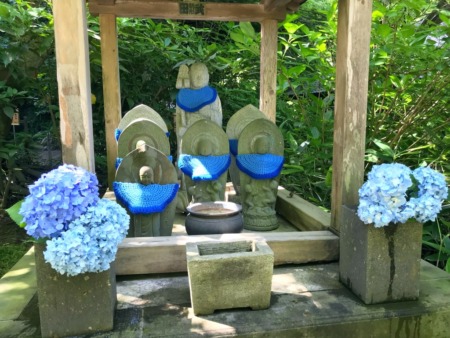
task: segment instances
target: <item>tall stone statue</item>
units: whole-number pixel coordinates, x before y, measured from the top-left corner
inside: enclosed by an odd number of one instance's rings
[[[238,154],[236,157],[236,164],[240,171],[240,185],[241,199],[244,221],[244,228],[249,230],[266,231],[275,229],[279,226],[276,215],[275,206],[277,195],[279,177],[281,172],[284,160],[284,145],[282,133],[273,122],[265,118],[261,118],[248,123],[240,135],[238,142]]]
[[[125,156],[119,166],[116,173],[116,179],[113,185],[115,194],[118,202],[124,206],[131,216],[130,229],[128,235],[130,237],[161,236],[170,236],[172,231],[176,205],[176,195],[179,188],[176,169],[165,154],[150,146],[142,142],[138,142],[137,148]]]
[[[239,170],[236,165],[236,159],[238,148],[238,141],[241,133],[244,128],[251,122],[258,118],[266,118],[264,113],[254,106],[249,104],[236,112],[232,115],[227,124],[226,129],[226,133],[228,137],[230,145],[231,161],[229,170],[230,176],[236,195],[240,195],[240,180],[239,176],[240,174]]]
[[[176,86],[179,91],[176,98],[176,107],[175,122],[178,148],[177,153],[178,159],[182,151],[181,148],[181,140],[189,127],[198,121],[205,119],[212,122],[222,128],[222,109],[220,99],[216,89],[209,86],[209,74],[206,65],[200,62],[196,62],[190,66],[184,65],[180,65]],[[179,194],[179,201],[180,209],[184,210],[189,199],[184,177],[180,172],[181,186],[181,190]]]
[[[229,146],[227,137],[224,131],[216,124],[208,120],[204,119],[196,122],[189,127],[181,139],[181,153],[178,161],[178,165],[184,176],[185,187],[189,201],[196,202],[222,201],[225,200],[225,188],[227,176],[227,172],[230,162]]]

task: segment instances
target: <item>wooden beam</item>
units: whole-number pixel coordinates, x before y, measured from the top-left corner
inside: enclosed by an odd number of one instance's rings
[[[132,17],[162,19],[188,20],[223,21],[245,21],[258,22],[269,19],[276,20],[283,20],[287,11],[283,8],[278,8],[270,12],[264,11],[264,5],[258,4],[219,3],[204,3],[204,15],[198,15],[184,14],[180,13],[180,6],[179,2],[158,0],[160,1],[150,1],[140,0],[136,1],[128,0],[119,0],[113,5],[103,5],[96,1],[90,1],[89,9],[92,14],[113,14],[118,17]]]
[[[260,63],[260,98],[259,109],[271,120],[275,123],[276,117],[276,94],[277,72],[277,51],[278,33],[277,20],[265,20],[261,22],[261,40]]]
[[[293,0],[266,0],[264,3],[264,7],[266,11],[271,11],[277,8],[285,8],[287,4],[291,2]]]
[[[358,190],[364,181],[364,165],[366,122],[370,38],[372,5],[372,0],[361,1],[345,0],[339,0],[338,15],[337,55],[336,70],[336,89],[333,158],[332,213],[331,225],[337,232],[340,227],[341,205],[354,206],[358,204]]]
[[[85,0],[53,0],[53,11],[55,38],[57,75],[60,113],[60,125],[63,162],[80,166],[90,171],[95,172],[93,136],[89,56],[87,37],[86,10]]]
[[[265,240],[274,252],[275,265],[330,261],[337,261],[339,253],[339,238],[335,235],[328,231],[316,231],[312,232],[266,233],[259,234],[251,233],[212,235],[178,236],[126,238],[119,246],[115,262],[116,275],[183,272],[187,271],[185,246],[187,242],[222,241],[251,240]]]
[[[301,231],[316,231],[327,230],[330,225],[330,214],[311,203],[301,198],[297,195],[293,194],[281,187],[280,187],[278,191],[275,211],[282,216]]]
[[[101,48],[103,84],[105,127],[107,155],[108,177],[108,183],[109,189],[112,189],[112,183],[115,178],[115,165],[117,154],[117,143],[115,137],[115,131],[121,119],[121,108],[120,85],[117,32],[116,17],[111,14],[100,14],[99,19],[100,26]]]

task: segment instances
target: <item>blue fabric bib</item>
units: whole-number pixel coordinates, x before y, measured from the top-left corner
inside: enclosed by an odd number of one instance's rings
[[[271,154],[241,154],[236,156],[236,162],[239,169],[251,177],[255,179],[269,179],[277,177],[280,173],[283,166],[284,158],[283,156]]]
[[[231,159],[229,154],[214,156],[198,156],[182,154],[178,161],[178,166],[184,174],[188,175],[192,180],[197,181],[204,181],[215,180],[219,178],[228,168],[231,162]]]
[[[230,139],[229,142],[230,147],[230,151],[232,155],[236,156],[238,152],[238,139]]]
[[[161,185],[157,184],[143,185],[139,183],[117,182],[113,182],[113,187],[117,200],[124,204],[129,211],[134,214],[149,214],[162,212],[170,203],[176,197],[179,187],[178,183]]]
[[[177,95],[176,100],[176,104],[186,112],[195,112],[207,105],[212,103],[216,100],[217,96],[217,90],[211,87],[207,86],[199,89],[190,89],[186,88],[180,89]]]

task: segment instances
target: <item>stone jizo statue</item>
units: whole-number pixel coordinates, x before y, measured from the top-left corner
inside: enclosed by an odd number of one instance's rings
[[[281,133],[273,122],[265,118],[261,118],[247,124],[240,135],[238,142],[238,154],[236,157],[236,164],[240,171],[240,184],[241,200],[244,219],[244,228],[251,230],[264,231],[272,230],[278,228],[278,223],[275,210],[279,177],[283,165],[284,159],[283,155],[284,151],[283,138]]]

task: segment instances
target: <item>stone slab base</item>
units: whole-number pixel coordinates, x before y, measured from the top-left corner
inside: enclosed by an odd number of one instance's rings
[[[448,319],[450,315],[450,275],[422,260],[420,278],[420,293],[418,301],[413,301],[375,305],[366,305],[338,281],[338,263],[283,266],[275,268],[272,280],[271,306],[267,310],[254,311],[247,309],[222,310],[206,316],[194,316],[190,301],[188,278],[185,273],[164,275],[120,277],[117,284],[118,306],[116,312],[114,330],[108,333],[95,335],[96,338],[145,337],[304,337],[323,338],[327,337],[366,338],[396,337],[403,338],[419,337],[448,338]],[[0,322],[0,338],[40,338],[37,304],[32,302],[17,320]]]

